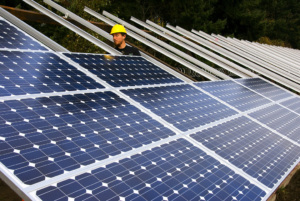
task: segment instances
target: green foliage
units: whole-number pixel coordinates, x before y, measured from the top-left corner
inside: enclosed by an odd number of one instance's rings
[[[294,48],[300,48],[300,0],[254,0],[250,1],[246,0],[229,0],[225,1],[219,0],[212,0],[208,1],[202,0],[188,0],[184,1],[176,0],[129,0],[125,1],[117,0],[54,0],[59,4],[87,20],[100,21],[82,10],[86,6],[100,13],[105,10],[130,23],[130,17],[133,16],[144,21],[148,19],[164,26],[168,23],[174,26],[177,25],[188,30],[194,29],[203,31],[209,33],[214,33],[226,36],[231,36],[252,41],[267,42],[268,44],[290,46]],[[57,41],[62,41],[66,48],[71,49],[75,46],[82,47],[92,46],[90,43],[78,45],[74,44],[76,41],[81,42],[85,40],[76,39],[76,35],[61,26],[54,27],[34,25],[40,30],[50,36]],[[0,4],[15,7],[27,9],[33,9],[21,0],[0,0]],[[60,15],[62,14],[43,3],[43,0],[36,0],[36,1]],[[71,44],[66,43],[65,35],[69,35]]]
[[[283,0],[263,0],[261,7],[266,10],[267,14],[265,19],[268,23],[264,35],[269,37],[275,40],[281,40],[289,44],[294,48],[300,48],[300,1],[296,0],[285,1]]]

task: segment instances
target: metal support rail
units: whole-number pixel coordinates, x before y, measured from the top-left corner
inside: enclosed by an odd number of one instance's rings
[[[213,75],[186,61],[177,56],[170,52],[147,40],[129,30],[128,29],[127,34],[136,39],[140,41],[146,45],[169,57],[175,61],[198,73],[202,75],[210,80],[214,81],[216,80],[220,80],[220,79]],[[90,14],[99,19],[112,26],[114,26],[116,23],[106,18],[98,13],[87,7],[83,10]]]
[[[258,75],[236,64],[210,51],[196,44],[189,40],[185,39],[185,38],[158,25],[148,20],[147,19],[146,23],[158,29],[167,34],[176,38],[200,51],[226,64],[249,76],[252,77],[258,77]]]
[[[262,67],[246,59],[227,50],[219,46],[221,45],[221,41],[216,42],[214,37],[209,36],[211,37],[207,40],[210,40],[208,41],[194,34],[183,29],[179,27],[173,27],[169,25],[167,25],[167,27],[191,39],[201,44],[206,46],[211,49],[243,65],[265,76],[294,90],[298,92],[300,92],[299,84],[298,86],[297,84],[278,75],[265,69]],[[209,42],[210,41],[214,42],[213,43]],[[199,34],[200,35],[201,31]]]
[[[170,36],[163,32],[153,27],[152,27],[145,23],[133,17],[131,17],[131,20],[142,26],[163,37],[177,44],[194,53],[202,57],[207,60],[212,62],[225,69],[229,71],[242,78],[246,78],[249,77],[239,71],[216,59],[210,56],[205,54],[194,48],[184,43],[179,40],[175,39],[174,37]]]
[[[282,64],[286,67],[285,70],[289,71],[293,71],[293,73],[299,74],[299,63],[298,63],[294,60],[288,58],[288,57],[281,53],[281,54],[276,52],[278,51],[271,50],[271,49],[264,46],[258,46],[257,44],[242,40],[240,42],[246,45],[247,45],[256,51],[258,51],[262,54],[264,54],[270,58],[272,60],[277,60],[278,65]]]
[[[212,73],[223,79],[232,79],[232,78],[219,71],[204,63],[185,53],[162,41],[156,38],[151,35],[146,33],[143,31],[124,21],[105,11],[103,11],[103,15],[104,15],[117,22],[127,27],[127,29],[131,29],[133,31],[146,38],[159,45],[180,56],[190,62],[195,64]]]
[[[289,73],[282,69],[277,66],[276,65],[275,63],[265,58],[262,58],[261,56],[254,53],[249,50],[249,48],[247,48],[243,47],[235,42],[231,42],[230,39],[228,39],[222,36],[219,36],[212,34],[212,36],[219,39],[219,43],[221,39],[225,44],[226,42],[226,49],[230,50],[241,56],[258,64],[259,64],[268,70],[281,75],[281,76],[294,82],[299,84],[300,82],[300,81],[299,77]]]
[[[226,38],[222,36],[218,35],[212,35],[216,37],[217,37],[230,45],[231,45],[239,49],[247,54],[249,54],[263,61],[268,63],[270,67],[273,66],[272,70],[274,71],[275,70],[282,74],[285,74],[290,78],[299,73],[295,71],[294,66],[285,62],[281,61],[277,59],[279,57],[271,57],[270,55],[266,54],[267,51],[261,48],[255,48],[250,44],[244,42],[234,38]],[[295,78],[298,80],[299,78],[300,77]],[[290,74],[294,74],[292,75],[289,77]]]
[[[38,10],[56,21],[61,24],[78,34],[96,45],[101,48],[107,52],[108,52],[111,54],[120,55],[121,53],[103,42],[99,40],[93,36],[79,28],[67,21],[62,18],[44,7],[37,3],[32,0],[22,0],[25,2]]]
[[[69,52],[69,51],[54,41],[47,37],[24,22],[8,12],[5,9],[1,8],[0,9],[0,16],[1,16],[9,21],[24,31],[28,34],[32,36],[39,41],[51,49],[58,52]]]
[[[294,67],[298,67],[296,63],[297,63],[294,58],[289,58],[284,52],[284,51],[277,49],[271,49],[270,47],[259,44],[261,45],[259,45],[255,43],[245,40],[240,40],[233,38],[233,40],[234,40],[242,44],[243,44],[247,45],[252,48],[259,51],[260,52],[264,55],[269,57],[278,61],[280,61],[286,64],[291,65]]]
[[[256,42],[252,42],[246,41],[257,47],[262,47],[268,49],[270,51],[278,53],[280,52],[281,55],[285,58],[289,58],[290,60],[291,61],[296,62],[298,65],[300,61],[298,57],[300,56],[300,55],[295,55],[297,54],[294,49],[289,49],[284,47],[278,46],[272,46],[264,44],[260,44]]]
[[[83,25],[100,35],[110,41],[113,42],[113,38],[110,34],[96,26],[82,18],[70,11],[61,6],[50,0],[44,0],[45,4],[46,3],[57,10],[66,15],[72,19]],[[143,57],[147,59],[151,62],[157,65],[179,78],[187,82],[192,82],[191,80],[177,72],[173,70],[153,58],[142,52],[140,52]]]
[[[254,69],[260,70],[256,72],[258,72],[273,80],[283,84],[294,90],[299,91],[300,89],[300,85],[296,82],[299,82],[299,78],[297,78],[294,76],[290,76],[285,73],[281,74],[274,70],[272,72],[272,68],[270,64],[257,58],[242,51],[224,42],[218,38],[215,37],[207,34],[201,31],[197,32],[198,31],[193,30],[193,33],[197,34],[199,36],[195,36],[197,37],[201,36],[214,43],[217,44],[222,47],[228,51],[234,52],[236,56],[240,58],[240,60],[244,60],[248,61],[252,63],[252,69],[256,70]]]
[[[198,32],[192,29],[193,33],[191,33],[195,38],[203,40],[203,39],[198,36],[200,36],[222,47],[222,50],[224,47],[225,52],[234,52],[234,57],[237,57],[240,61],[244,62],[248,62],[253,70],[264,75],[268,78],[273,80],[286,86],[298,92],[300,91],[300,85],[290,80],[290,77],[286,78],[276,72],[271,71],[263,66],[262,64],[264,64],[269,65],[269,64],[254,57],[250,55],[246,54],[231,46],[221,40],[215,40],[219,38],[217,38],[207,34],[201,31]],[[187,31],[181,28],[177,29],[183,30],[188,33]],[[297,78],[296,81],[300,81]]]

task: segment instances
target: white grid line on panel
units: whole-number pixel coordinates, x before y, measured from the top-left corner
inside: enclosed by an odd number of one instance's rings
[[[276,102],[272,101],[271,103],[260,106],[260,107],[245,111],[245,112],[240,111],[240,110],[235,108],[224,101],[206,91],[195,85],[193,85],[194,87],[198,89],[202,92],[208,95],[222,103],[229,107],[237,112],[242,114],[253,121],[270,130],[275,133],[281,137],[298,146],[300,146],[300,144],[281,134],[277,131],[262,123],[250,116],[249,115],[250,113],[261,110],[261,109],[274,105],[276,105]],[[256,93],[255,91],[252,92]]]
[[[295,114],[299,115],[298,113],[290,109],[285,106],[280,104],[282,102],[289,100],[293,98],[298,97],[297,95],[277,85],[274,86],[277,87],[292,95],[292,96],[287,98],[275,101],[269,98],[261,93],[259,93],[259,92],[252,89],[246,86],[241,83],[240,83],[235,80],[232,80],[236,83],[240,85],[257,94],[258,94],[266,99],[267,99],[272,102],[278,104],[282,107],[286,109]],[[260,110],[260,108],[257,110],[251,110],[247,111],[248,114],[253,112],[256,111]],[[274,85],[274,84],[267,80],[260,78],[263,80],[269,83],[270,84]],[[248,79],[252,79],[250,78],[245,78]]]
[[[181,136],[177,135],[164,139],[153,143],[152,143],[148,145],[137,148],[134,148],[133,150],[126,152],[120,154],[97,162],[75,170],[69,172],[64,174],[57,177],[52,178],[33,185],[31,185],[25,188],[25,191],[28,193],[35,191],[39,189],[50,185],[54,183],[57,183],[64,180],[68,179],[68,178],[82,174],[86,172],[90,172],[95,169],[102,167],[113,162],[119,161],[120,160],[142,152],[171,141],[181,138]]]
[[[16,29],[24,34],[31,39],[39,44],[43,47],[47,49],[48,49],[48,51],[52,52],[52,50],[48,47],[39,41],[34,38],[30,35],[21,29],[19,28],[15,25],[9,21],[4,18],[0,16],[0,20],[2,20],[6,22]],[[4,48],[0,48],[0,50],[16,50],[14,51],[29,50],[27,49],[14,49]],[[36,50],[37,52],[41,51],[42,53],[43,51],[46,52],[46,50]],[[35,51],[35,50],[31,50],[34,51]]]

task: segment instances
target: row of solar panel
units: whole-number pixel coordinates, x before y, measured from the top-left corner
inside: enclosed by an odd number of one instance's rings
[[[160,146],[144,152],[105,166],[79,175],[72,179],[57,183],[36,192],[38,196],[44,200],[50,200],[59,195],[59,199],[65,200],[71,198],[96,200],[101,198],[118,200],[127,199],[183,199],[187,200],[200,198],[207,200],[211,198],[221,200],[260,200],[267,193],[254,186],[250,187],[250,183],[241,178],[237,174],[232,175],[224,170],[225,166],[221,165],[218,161],[212,158],[200,162],[195,158],[207,158],[206,154],[201,156],[200,149],[191,145],[185,139],[179,139],[169,143],[175,145],[171,148],[166,144]],[[191,137],[251,176],[271,188],[275,186],[299,159],[300,146],[277,135],[273,132],[248,118],[242,116],[232,120],[192,134]],[[145,98],[138,101],[141,103],[146,102],[154,102],[163,100],[168,102],[167,97],[176,98],[180,97],[182,103],[188,98],[186,94],[180,92],[184,86],[172,86],[168,91],[158,92],[155,100]],[[188,99],[188,104],[200,100],[198,95],[189,91],[190,96],[195,95],[192,99]],[[171,102],[167,107],[175,113],[181,109]],[[178,96],[167,95],[171,90]],[[194,159],[191,149],[197,152]],[[146,89],[142,94],[152,94]],[[166,149],[171,153],[164,155]],[[189,163],[185,160],[192,161],[196,164]],[[233,180],[229,183],[228,176]],[[159,152],[156,157],[155,151]],[[130,89],[135,91],[140,89]],[[137,97],[135,93],[132,97]]]
[[[6,51],[0,51],[0,63],[1,77],[0,82],[3,92],[0,96],[3,96],[40,93],[91,89],[99,89],[104,87],[92,79],[64,60],[53,53],[49,52],[28,52]],[[102,55],[76,54],[67,53],[66,55],[86,69],[95,74],[101,79],[105,81],[112,86],[117,87],[175,83],[181,83],[182,81],[174,76],[154,65],[142,58],[138,57],[125,57],[118,56],[111,60]],[[256,99],[255,93],[252,92],[232,81],[227,81],[212,85],[208,82],[197,85],[213,94],[218,94],[219,98],[225,99],[228,98],[233,99],[233,96],[228,97],[228,94],[233,94],[237,90],[244,90],[235,95],[238,97],[244,94],[243,98],[247,99],[251,98]],[[243,85],[262,94],[268,98],[275,101],[291,97],[292,94],[260,79],[242,79],[237,82]],[[248,105],[237,107],[243,111],[248,109]],[[19,86],[25,87],[23,93]],[[258,100],[251,102],[251,104],[255,104]],[[263,104],[268,100],[261,100]],[[5,93],[6,89],[11,91]],[[35,90],[32,88],[38,88]]]
[[[114,156],[121,156],[125,152],[143,147],[145,151],[95,169],[37,191],[36,195],[43,200],[67,200],[72,197],[78,200],[121,199],[176,199],[261,200],[269,189],[260,189],[247,180],[252,177],[271,188],[275,186],[299,159],[299,120],[300,101],[298,97],[260,79],[200,83],[194,85],[207,92],[204,93],[191,85],[184,84],[172,86],[150,86],[154,84],[184,83],[179,79],[140,57],[106,57],[102,55],[82,54],[66,54],[69,58],[114,87],[125,86],[137,86],[137,89],[123,89],[122,92],[183,132],[196,129],[191,135],[166,143],[162,143],[149,151],[146,146],[175,135],[163,122],[159,122],[140,110],[136,105],[110,91],[91,93],[33,98],[27,98],[2,101],[0,107],[0,162],[22,182],[29,185],[41,183],[49,178],[61,178],[65,173],[95,164]],[[53,52],[12,51],[2,50],[0,59],[1,87],[0,96],[35,94],[93,89],[103,89],[104,87]],[[250,176],[243,178],[190,142],[190,138],[194,139],[235,166],[241,169]],[[32,42],[28,45],[16,42],[22,39],[3,42],[2,48],[7,48],[41,50],[45,49],[32,49]],[[217,121],[237,115],[235,119],[222,123]],[[290,139],[285,139],[268,129],[265,125]],[[239,115],[239,111],[248,111],[250,118]],[[266,105],[260,110],[249,112],[249,110]],[[214,98],[216,97],[227,103],[230,108]],[[200,127],[211,123],[210,127],[204,130]],[[279,106],[271,101],[281,101]],[[7,42],[15,47],[5,46]]]
[[[1,162],[8,168],[16,171],[15,173],[24,183],[32,184],[45,179],[45,176],[39,175],[39,179],[33,179],[37,172],[36,167],[25,167],[28,165],[47,161],[46,164],[73,159],[73,163],[69,162],[66,167],[56,165],[54,169],[48,169],[47,175],[55,171],[61,174],[65,171],[95,162],[98,158],[93,158],[89,152],[96,153],[96,157],[105,158],[154,142],[173,135],[174,133],[112,92],[101,92],[90,94],[80,94],[30,99],[4,101],[1,105],[0,123],[1,127]],[[122,91],[168,122],[181,130],[185,131],[232,116],[237,112],[206,95],[189,85],[171,86],[124,90]],[[278,155],[287,154],[287,146],[294,152],[299,151],[299,147],[275,134],[262,126],[244,117],[236,119],[234,124],[221,124],[205,132],[209,132],[208,139],[204,139],[200,142],[214,151],[219,148],[228,145],[225,139],[232,140],[231,134],[236,139],[245,139],[245,143],[241,143],[237,140],[229,146],[233,150],[220,149],[231,156],[238,167],[245,165],[241,159],[235,160],[234,154],[239,152],[235,149],[242,149],[246,146],[250,146],[249,150],[243,150],[246,156],[242,155],[243,160],[249,160],[250,156],[256,156],[263,153],[266,149],[270,152],[262,154],[269,160],[257,159],[251,162],[255,168],[268,165],[278,156],[269,150],[275,149],[281,150]],[[300,120],[299,116],[278,105],[273,105],[249,114],[253,118],[270,127],[274,126],[279,133],[299,142],[299,125],[294,123]],[[292,127],[285,122],[280,122],[284,113],[275,111],[286,111],[290,115],[294,115]],[[282,169],[286,171],[292,162],[298,159],[297,154],[292,154],[289,163],[282,163],[288,166]],[[283,175],[276,170],[277,177],[272,176],[277,181]],[[206,136],[203,134],[194,134],[196,140]],[[273,112],[269,118],[259,118],[269,114],[266,110]],[[262,153],[256,146],[266,145],[271,142],[270,146],[262,146]],[[215,142],[212,134],[221,136]],[[270,182],[265,184],[271,187],[276,183]],[[30,181],[23,179],[23,175],[31,179]],[[287,156],[281,160],[288,160]],[[255,155],[252,151],[258,151]],[[212,149],[211,145],[217,146]],[[273,124],[268,124],[267,120]],[[33,175],[28,174],[32,171]],[[208,141],[213,143],[204,143]]]

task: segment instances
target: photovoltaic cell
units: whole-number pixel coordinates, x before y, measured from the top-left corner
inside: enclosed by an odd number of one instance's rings
[[[222,81],[218,82],[206,82],[196,83],[195,85],[199,87],[217,97],[234,107],[242,111],[246,111],[269,103],[271,102],[269,100],[254,92],[253,92],[246,88],[232,81]]]
[[[85,54],[63,53],[68,57],[100,78],[105,81],[109,84],[115,87],[135,86],[159,84],[174,83],[184,82],[183,81],[158,67],[148,61],[142,57],[134,56],[119,56],[103,55]]]
[[[276,101],[287,98],[292,96],[292,94],[278,87],[259,78],[252,78],[250,79],[240,79],[236,80],[236,81],[245,86],[255,91],[260,94],[269,98],[274,101]]]
[[[23,32],[0,17],[0,48],[29,50],[42,50],[47,51],[48,49],[43,46],[38,42],[27,35]]]
[[[267,186],[272,188],[297,161],[299,158],[300,146],[295,145],[249,119],[245,117],[238,118],[191,135],[191,137],[200,142],[205,146],[243,170],[250,175]]]
[[[252,117],[256,119],[262,123],[277,131],[281,134],[299,143],[300,143],[300,116],[278,105],[273,105],[268,107],[249,114]]]
[[[105,88],[100,84],[60,58],[53,53],[47,52],[29,52],[7,51],[0,51],[0,96],[22,95],[31,94],[71,91],[93,89]]]
[[[259,200],[267,194],[265,192],[214,159],[206,154],[198,148],[183,139],[171,142],[118,161],[77,176],[75,178],[66,180],[37,191],[36,195],[44,201],[76,199],[74,200],[160,200],[246,200],[250,201]]]
[[[0,102],[0,162],[24,183],[30,185],[43,181],[47,178],[51,178],[96,162],[151,143],[176,134],[164,126],[112,92],[93,93],[36,98],[32,99],[12,100]]]
[[[236,114],[236,112],[223,104],[217,101],[193,87],[189,85],[178,85],[174,86],[159,87],[147,88],[135,89],[121,90],[126,94],[143,105],[145,107],[149,109],[153,112],[178,128],[183,131],[185,131],[210,123]]]
[[[187,200],[260,200],[266,196],[266,192],[251,183],[246,179],[190,143],[185,139],[180,139],[149,149],[144,146],[175,135],[175,133],[111,91],[103,92],[31,98],[30,94],[62,92],[96,89],[104,89],[102,85],[64,60],[22,31],[0,17],[0,96],[28,95],[28,98],[0,101],[0,163],[14,175],[13,180],[28,185],[38,184],[34,190],[36,196],[43,200]],[[141,57],[101,55],[77,53],[63,53],[69,58],[114,87],[139,86],[148,85],[147,88],[121,90],[126,94],[184,132],[237,114],[238,113],[190,85],[183,85],[160,87],[149,86],[156,84],[180,83],[184,82]],[[299,158],[299,147],[287,140],[245,117],[235,119],[190,135],[196,140],[270,188],[274,187]],[[258,78],[237,80],[240,85],[232,81],[198,83],[197,85],[243,112],[271,102],[259,95],[260,94],[275,101],[291,97],[290,93]],[[280,106],[276,105],[249,114],[254,118],[299,143],[300,116]],[[300,114],[299,99],[292,98],[280,104]],[[145,151],[125,158],[124,153],[142,147]],[[59,182],[50,186],[38,183],[49,178]],[[76,176],[62,180],[62,174],[77,171]],[[95,165],[93,170],[84,173],[79,168]],[[116,163],[104,160],[116,156],[120,159]],[[241,85],[248,87],[258,93],[251,91]]]
[[[280,103],[282,105],[286,107],[299,114],[300,114],[300,99],[299,97],[295,97],[295,98],[290,99]]]

